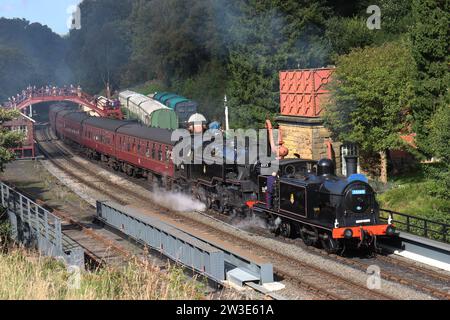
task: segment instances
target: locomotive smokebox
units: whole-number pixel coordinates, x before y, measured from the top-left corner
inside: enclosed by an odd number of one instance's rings
[[[355,174],[357,173],[357,169],[358,157],[354,155],[348,155],[350,156],[345,156],[346,166],[347,177],[352,176],[350,175]]]

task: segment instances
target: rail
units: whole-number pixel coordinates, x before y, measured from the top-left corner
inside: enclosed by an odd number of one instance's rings
[[[448,233],[450,229],[450,225],[448,224],[410,215],[389,210],[385,209],[380,209],[381,212],[387,213],[392,216],[392,221],[398,229],[412,234],[439,241],[446,243],[450,243],[450,238]],[[384,220],[388,220],[388,217],[380,216],[380,218]]]

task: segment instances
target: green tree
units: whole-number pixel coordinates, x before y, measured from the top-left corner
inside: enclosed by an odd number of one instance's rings
[[[68,68],[65,64],[64,59],[66,52],[66,41],[56,34],[52,32],[49,28],[38,23],[29,23],[29,21],[22,19],[10,19],[0,18],[0,103],[9,97],[18,93],[28,85],[34,85],[38,86],[51,83],[60,84],[67,84],[71,78],[71,74]]]
[[[292,68],[301,68],[320,67],[327,64],[329,54],[327,44],[323,38],[326,8],[322,6],[323,1],[259,1],[253,0],[240,3],[238,17],[230,31],[232,39],[228,65],[229,77],[227,91],[230,98],[231,116],[231,126],[236,127],[252,127],[263,126],[265,118],[272,118],[279,110],[279,83],[278,74],[280,70]]]
[[[338,141],[357,143],[363,152],[380,154],[381,170],[380,177],[382,181],[387,182],[387,149],[402,149],[406,147],[400,138],[400,133],[407,133],[410,127],[411,100],[413,96],[413,82],[415,74],[415,65],[408,45],[402,42],[391,42],[378,47],[369,47],[362,49],[356,49],[347,55],[339,56],[337,63],[337,68],[331,87],[331,96],[330,103],[326,106],[325,123]]]
[[[130,25],[128,19],[132,9],[132,3],[135,0],[124,0],[120,1],[112,0],[85,0],[80,4],[81,16],[81,29],[77,30],[71,30],[68,40],[68,52],[66,60],[73,71],[76,82],[81,83],[84,89],[89,92],[97,93],[106,87],[108,82],[113,90],[120,88],[122,75],[129,60],[131,53],[131,40]]]
[[[416,95],[416,99],[413,108],[415,123],[414,130],[417,134],[418,143],[420,148],[430,155],[434,151],[429,148],[430,144],[428,139],[432,124],[431,120],[435,112],[444,102],[444,97],[448,91],[448,86],[450,82],[450,75],[448,71],[448,67],[450,63],[450,58],[448,50],[450,41],[450,31],[449,27],[450,19],[450,2],[439,0],[412,0],[413,17],[415,22],[411,29],[412,50],[418,69],[418,80],[415,85]]]
[[[430,138],[430,148],[440,163],[432,173],[436,181],[435,186],[434,193],[443,198],[450,199],[450,193],[449,195],[450,185],[450,111],[450,95],[447,95],[447,104],[442,105],[435,114],[432,119],[432,122]]]
[[[20,144],[24,137],[22,134],[17,132],[7,130],[1,125],[5,122],[16,118],[20,115],[19,111],[15,110],[10,110],[0,107],[0,171],[3,171],[4,165],[8,162],[12,161],[15,157],[14,153],[9,150],[16,147]]]

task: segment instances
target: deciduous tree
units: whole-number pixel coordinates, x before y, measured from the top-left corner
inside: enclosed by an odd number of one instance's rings
[[[415,73],[415,66],[408,44],[401,42],[391,42],[378,47],[367,47],[363,49],[355,49],[351,53],[339,57],[337,63],[337,69],[330,89],[332,94],[330,101],[326,106],[325,123],[338,141],[357,143],[363,152],[380,154],[381,162],[381,180],[387,182],[387,150],[392,149],[402,149],[406,148],[399,136],[403,133],[408,133],[411,125],[411,103],[413,96],[413,84]]]
[[[18,117],[21,114],[16,110],[10,110],[0,107],[0,171],[3,171],[5,164],[13,160],[15,156],[10,150],[11,149],[18,146],[23,139],[24,138],[22,134],[18,132],[8,130],[3,127],[3,123]]]

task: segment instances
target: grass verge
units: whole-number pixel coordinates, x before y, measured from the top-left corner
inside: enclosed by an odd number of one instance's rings
[[[436,190],[436,180],[426,174],[427,168],[425,165],[420,167],[416,172],[394,178],[389,183],[389,188],[378,195],[378,200],[381,208],[403,213],[441,223],[450,224],[450,198],[439,196]],[[427,226],[432,231],[428,236],[437,240],[442,240],[442,237],[436,233],[444,231],[440,226],[432,224]],[[424,235],[423,227],[423,223],[416,222],[411,224],[417,228],[411,228],[410,232],[420,235]],[[404,230],[404,227],[399,224],[396,226]],[[401,221],[406,222],[406,219],[400,218]],[[450,230],[446,230],[447,235]]]
[[[27,300],[31,299],[44,300],[139,300],[184,299],[192,300],[204,298],[204,288],[196,282],[186,277],[180,268],[172,267],[165,271],[155,271],[154,269],[136,262],[132,262],[122,269],[103,268],[92,272],[71,273],[63,263],[51,258],[40,256],[34,252],[19,248],[14,248],[0,254],[0,300]]]

